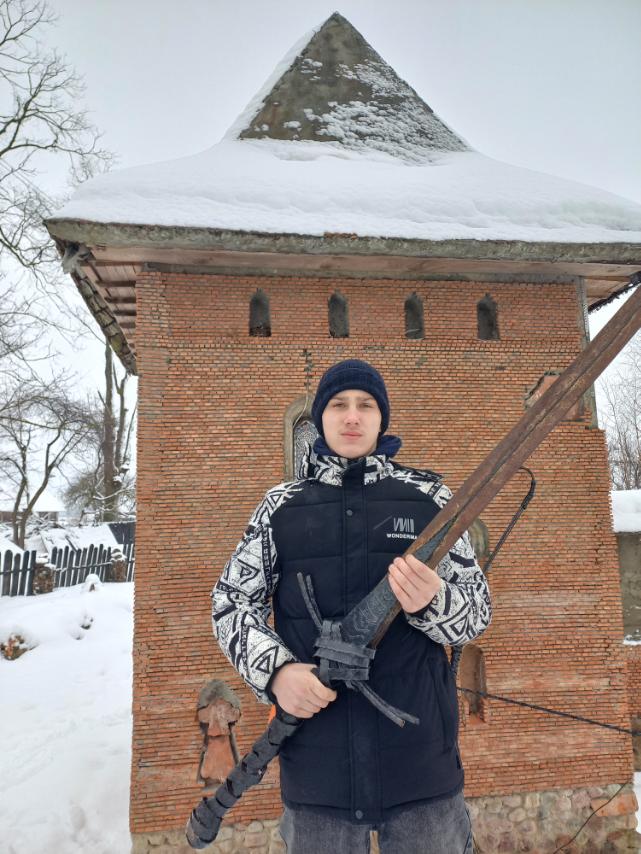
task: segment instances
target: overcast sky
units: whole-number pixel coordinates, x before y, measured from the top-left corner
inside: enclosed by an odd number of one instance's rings
[[[336,10],[345,15],[373,46],[457,132],[483,153],[516,164],[591,183],[641,201],[641,108],[641,52],[641,3],[634,0],[419,0],[326,2],[221,0],[102,0],[89,4],[74,0],[52,0],[60,19],[48,36],[87,80],[86,102],[104,133],[105,144],[120,156],[121,167],[180,157],[204,149],[218,140],[294,42]]]
[[[86,81],[86,102],[96,124],[104,131],[104,145],[118,155],[120,168],[180,157],[202,150],[217,142],[294,42],[337,10],[347,17],[366,39],[457,133],[482,153],[521,166],[592,184],[641,202],[641,2],[634,0],[419,0],[345,0],[339,4],[308,0],[233,0],[94,0],[49,0],[60,18],[47,34],[47,44],[60,50]]]

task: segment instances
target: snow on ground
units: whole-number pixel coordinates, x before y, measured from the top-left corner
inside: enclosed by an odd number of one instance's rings
[[[88,854],[126,854],[130,849],[128,818],[131,736],[132,626],[133,584],[108,584],[93,592],[84,592],[82,585],[35,597],[0,598],[0,643],[17,630],[33,648],[13,662],[0,658],[0,849],[3,854]]]
[[[641,489],[628,490],[611,491],[614,526],[614,532],[641,532]]]
[[[128,818],[131,747],[131,668],[133,584],[109,584],[87,593],[81,585],[36,597],[0,597],[0,643],[18,631],[33,648],[13,662],[0,657],[0,821],[1,854],[126,854],[130,849]],[[641,771],[634,775],[635,792],[641,805]],[[636,815],[641,829],[641,807]]]
[[[226,139],[204,152],[176,160],[108,173],[83,183],[56,217],[93,221],[316,235],[326,232],[432,240],[455,239],[585,242],[641,242],[641,205],[599,189],[503,163],[473,151],[436,153],[423,163],[409,163],[379,151],[356,151],[330,142]]]

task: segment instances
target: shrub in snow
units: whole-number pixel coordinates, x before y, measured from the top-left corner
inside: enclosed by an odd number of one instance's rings
[[[94,592],[98,590],[102,587],[102,583],[99,577],[94,573],[90,573],[86,578],[83,585],[83,592]]]
[[[14,660],[18,658],[31,648],[21,634],[11,634],[7,640],[3,642],[0,642],[0,653],[6,660]]]
[[[80,626],[83,630],[88,630],[91,628],[93,621],[94,617],[88,614],[85,614],[82,618]]]

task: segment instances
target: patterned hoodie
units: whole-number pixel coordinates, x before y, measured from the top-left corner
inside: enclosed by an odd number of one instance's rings
[[[273,671],[287,662],[298,660],[268,623],[271,612],[270,601],[279,583],[280,571],[272,520],[277,512],[314,482],[340,488],[346,470],[352,461],[336,456],[320,456],[310,450],[304,458],[298,480],[282,483],[268,490],[254,512],[242,537],[212,592],[212,610],[214,634],[228,659],[262,702],[272,702],[265,690]],[[421,615],[405,615],[410,624],[440,644],[463,644],[476,638],[491,622],[491,606],[488,585],[476,559],[469,537],[466,532],[440,562],[436,570],[445,583],[438,594]],[[442,508],[453,494],[434,472],[417,470],[394,463],[385,455],[373,455],[366,458],[364,481],[366,486],[388,478],[407,485]],[[397,555],[405,552],[412,534],[419,535],[421,528],[415,530],[388,532],[398,544]],[[405,527],[397,522],[397,528]]]

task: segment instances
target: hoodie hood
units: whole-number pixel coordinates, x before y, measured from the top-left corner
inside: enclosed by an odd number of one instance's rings
[[[354,459],[350,459],[334,454],[321,436],[316,440],[313,447],[309,447],[301,462],[298,473],[300,479],[316,479],[323,483],[336,486],[341,486],[345,473],[359,466],[363,467],[363,485],[374,483],[391,474],[394,469],[391,459],[398,451],[402,444],[400,438],[390,435],[383,435],[379,440],[377,447],[371,455]]]

